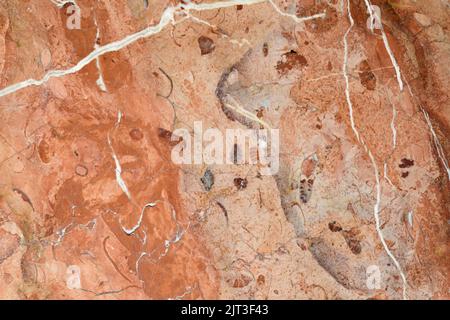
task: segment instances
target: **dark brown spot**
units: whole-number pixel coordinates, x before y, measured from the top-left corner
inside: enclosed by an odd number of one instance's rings
[[[297,68],[304,67],[308,65],[308,63],[306,59],[303,55],[299,54],[294,50],[291,50],[291,51],[284,54],[283,53],[282,60],[278,62],[276,68],[279,73],[281,74],[285,74],[292,70],[292,69]]]
[[[375,76],[373,72],[371,71],[370,66],[367,61],[368,60],[365,60],[360,63],[359,68],[360,69],[359,74],[361,84],[367,89],[372,91],[375,90],[377,81]]]
[[[411,160],[404,158],[402,159],[401,160],[401,164],[398,166],[401,168],[408,168],[414,166],[414,160]]]
[[[260,286],[265,284],[265,279],[264,275],[259,275],[257,279],[257,284],[260,285]]]
[[[269,50],[268,45],[269,44],[265,43],[263,45],[263,49],[262,47],[264,57],[267,57],[268,55]]]
[[[262,119],[261,118],[263,117],[264,113],[264,109],[260,108],[259,110],[258,108],[257,114],[256,114],[258,118]]]
[[[329,61],[328,60],[327,68],[330,72],[333,68],[332,63]]]
[[[232,281],[232,287],[235,288],[241,288],[245,287],[249,284],[252,279],[248,276],[243,274],[242,273],[239,277],[234,279],[234,281]]]
[[[401,177],[404,178],[408,177],[409,176],[409,172],[407,170],[406,172],[402,172]]]
[[[200,36],[198,39],[198,42],[201,53],[201,55],[205,55],[210,53],[215,49],[215,45],[213,40],[209,38],[204,36]]]
[[[334,221],[328,224],[329,229],[333,232],[338,232],[342,231],[342,228],[338,222]]]
[[[356,255],[361,253],[362,250],[361,245],[359,241],[355,239],[349,239],[348,241],[347,239],[347,244],[350,249],[352,252],[352,253]]]
[[[246,188],[248,184],[248,180],[245,178],[235,178],[234,180],[234,184],[238,190],[241,190]]]
[[[43,163],[49,163],[50,161],[50,145],[44,140],[39,144],[38,149],[39,157]]]
[[[343,231],[343,235],[346,242],[348,246],[352,253],[356,255],[361,253],[362,249],[360,241],[360,233],[358,229],[354,228],[353,228],[348,231]]]
[[[158,131],[158,136],[162,139],[169,143],[172,146],[176,145],[182,141],[183,141],[183,138],[173,134],[172,132],[163,128],[159,128]]]
[[[241,5],[237,5],[236,8],[238,11],[243,9],[243,5],[239,4]]]

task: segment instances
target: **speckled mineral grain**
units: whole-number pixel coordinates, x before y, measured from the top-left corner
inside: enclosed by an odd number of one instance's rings
[[[72,0],[2,0],[0,10],[0,299],[449,299],[449,255],[450,103],[449,99],[450,49],[450,7],[447,0],[226,0],[222,1],[154,0]],[[279,167],[273,175],[262,174],[260,166],[248,162],[179,164],[172,159],[173,148],[188,139],[171,134],[183,130],[194,136],[194,121],[225,134],[227,129],[279,129]]]

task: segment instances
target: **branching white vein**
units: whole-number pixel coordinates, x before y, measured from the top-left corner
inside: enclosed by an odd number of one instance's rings
[[[231,0],[227,1],[219,1],[211,3],[202,3],[198,4],[186,1],[175,6],[170,6],[165,9],[161,16],[159,23],[148,27],[140,31],[125,37],[124,38],[96,48],[89,54],[74,66],[64,70],[52,70],[47,73],[40,80],[30,79],[8,86],[0,90],[0,97],[11,94],[28,87],[41,85],[53,78],[57,78],[76,73],[95,60],[99,57],[107,53],[117,51],[135,42],[140,39],[147,38],[160,32],[170,23],[175,24],[175,15],[188,13],[191,11],[203,11],[231,7],[238,5],[252,5],[262,3],[269,1],[278,13],[284,16],[289,16],[297,22],[304,21],[317,18],[324,17],[324,13],[313,15],[309,17],[298,17],[284,13],[270,0]],[[62,2],[58,2],[58,7]]]
[[[354,119],[353,114],[353,106],[351,101],[350,92],[350,86],[348,72],[347,73],[348,65],[348,42],[347,37],[354,25],[354,20],[351,14],[351,12],[349,0],[347,0],[348,17],[350,22],[350,25],[346,32],[345,31],[343,42],[344,40],[344,55],[343,70],[343,74],[345,81],[346,86],[345,90],[345,94],[349,110],[349,115],[352,129],[359,143],[360,139],[359,133],[356,128]]]
[[[106,92],[107,92],[106,84],[105,84],[101,68],[99,56],[96,59],[96,66],[99,74],[96,82],[101,91]],[[96,37],[94,45],[94,49],[96,49],[99,47],[98,42],[100,38],[100,30],[97,21],[97,19],[94,19],[94,21],[97,31],[96,33]]]
[[[389,184],[393,187],[395,187],[391,180],[390,179],[388,175],[388,167],[386,161],[384,164],[384,177]]]
[[[115,170],[116,180],[119,186],[131,201],[131,195],[128,189],[126,184],[121,175],[122,174],[122,170],[120,162],[118,158],[112,145],[112,141],[111,141],[109,133],[108,132],[107,138],[108,144],[110,148],[112,153],[112,157],[115,163]],[[116,129],[120,124],[122,118],[122,114],[120,110],[118,113],[117,120],[115,126]]]
[[[400,68],[390,46],[380,18],[373,12],[373,7],[369,0],[365,0],[365,3],[370,16],[370,28],[373,33],[375,25],[375,19],[378,19],[384,45],[389,56],[392,64],[394,67],[396,74],[397,80],[399,85],[400,91],[403,91],[403,87],[404,87],[400,70]]]
[[[130,235],[134,233],[135,231],[139,229],[142,223],[143,218],[145,211],[146,208],[151,207],[155,207],[157,203],[155,202],[153,203],[148,203],[143,206],[138,222],[130,229],[126,228],[122,226],[122,230],[128,235]]]
[[[433,141],[437,151],[439,157],[446,170],[448,177],[449,181],[450,179],[450,170],[448,162],[445,156],[445,154],[442,146],[436,134],[432,124],[428,113],[421,107],[421,111],[422,111],[426,120],[427,124],[428,125],[433,138]]]
[[[399,263],[386,244],[381,228],[379,213],[380,213],[381,195],[381,186],[379,170],[374,156],[361,137],[354,123],[352,109],[351,97],[350,96],[349,81],[347,73],[348,53],[348,48],[347,37],[354,24],[354,21],[351,12],[350,0],[347,0],[348,17],[350,22],[350,26],[344,36],[344,54],[343,71],[346,84],[346,95],[352,128],[355,135],[360,143],[364,148],[369,157],[373,167],[376,181],[376,201],[373,210],[373,215],[374,215],[376,231],[385,251],[393,262],[401,276],[403,284],[403,299],[407,300],[407,293],[406,295],[407,285],[406,277]]]
[[[419,106],[420,109],[424,115],[426,121],[432,135],[434,144],[438,154],[438,156],[446,170],[448,177],[449,181],[450,179],[450,170],[447,158],[446,157],[442,146],[435,132],[434,128],[432,124],[429,116],[425,109],[420,105]],[[415,98],[418,100],[414,95],[410,86],[408,82],[406,82],[411,97]]]
[[[296,15],[287,13],[282,11],[274,2],[273,0],[269,0],[270,4],[272,5],[276,12],[280,14],[282,16],[288,17],[292,19],[297,23],[306,21],[319,18],[323,18],[326,16],[325,12],[316,14],[310,16],[304,17],[297,17]]]

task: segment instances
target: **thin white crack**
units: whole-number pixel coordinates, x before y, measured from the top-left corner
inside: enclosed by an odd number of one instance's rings
[[[397,114],[397,111],[388,94],[387,97],[392,107],[392,116],[390,125],[392,133],[392,145],[393,151],[396,147],[397,139],[397,131],[395,125],[396,118]]]
[[[384,177],[387,182],[393,187],[395,187],[391,180],[390,179],[388,175],[388,166],[386,162],[384,164]]]
[[[244,109],[236,99],[230,95],[227,95],[226,98],[229,99],[232,104],[228,103],[225,103],[225,106],[233,110],[248,119],[256,122],[268,129],[271,129],[271,126],[266,122],[262,120],[248,110]]]
[[[447,172],[448,178],[450,181],[450,170],[448,162],[445,156],[445,154],[442,146],[436,134],[432,124],[428,113],[421,106],[421,111],[422,111],[426,120],[428,126],[432,135],[434,144],[436,148],[438,155]]]
[[[379,172],[375,159],[373,155],[369,149],[365,145],[365,148],[368,154],[373,166],[376,179],[376,202],[373,211],[376,224],[376,230],[383,246],[385,251],[391,259],[399,272],[402,279],[403,285],[403,299],[407,301],[407,282],[406,277],[399,263],[389,248],[384,238],[384,236],[381,230],[381,226],[379,214],[380,213],[381,195],[381,186]]]
[[[144,236],[142,240],[143,247],[144,246],[145,246],[147,242],[147,234],[145,230],[143,230]]]
[[[189,286],[185,288],[185,292],[184,293],[173,298],[168,298],[168,300],[181,300],[186,296],[192,293],[195,288],[195,286]]]
[[[444,150],[437,136],[428,114],[424,108],[419,104],[419,108],[422,112],[423,113],[428,126],[432,135],[434,144],[438,154],[438,156],[446,170],[448,176],[449,182],[450,180],[450,170],[449,166],[448,161],[445,155]],[[413,93],[411,88],[408,82],[406,82],[408,89],[409,92],[412,98],[414,98],[418,101],[419,101],[415,96]]]
[[[131,195],[128,189],[126,184],[121,175],[122,174],[122,170],[120,162],[118,158],[112,145],[112,142],[110,138],[110,134],[108,132],[107,138],[108,144],[110,148],[112,153],[112,157],[115,163],[115,170],[116,180],[119,186],[131,201]],[[121,123],[122,115],[121,111],[118,111],[117,122],[116,120],[115,128],[117,128],[120,124]]]
[[[177,216],[176,210],[170,202],[169,203],[172,208],[172,220],[175,222],[176,226],[176,230],[174,234],[171,238],[164,241],[164,245],[165,249],[163,253],[162,252],[156,260],[160,260],[167,255],[172,245],[177,243],[182,240],[183,236],[187,233],[190,228],[191,223],[190,220],[187,226],[184,230],[178,221]]]
[[[391,122],[390,126],[391,126],[392,133],[392,137],[393,141],[392,140],[393,145],[393,149],[397,148],[396,147],[397,135],[397,131],[395,125],[396,113],[396,109],[394,105],[392,103],[392,109],[393,113]]]
[[[343,74],[345,81],[346,86],[345,89],[345,94],[349,111],[349,115],[352,129],[359,143],[360,139],[359,133],[356,128],[354,119],[353,114],[353,106],[351,101],[350,92],[350,88],[349,77],[347,72],[348,66],[348,36],[350,32],[354,25],[354,20],[351,13],[350,2],[347,0],[347,11],[350,25],[346,32],[345,32],[343,40],[344,44],[344,55],[343,70]]]
[[[290,17],[298,22],[324,17],[324,13],[314,15],[307,17],[298,17],[283,12],[274,4],[272,0],[231,0],[229,1],[219,1],[211,3],[202,3],[198,4],[186,1],[175,6],[170,6],[165,9],[161,16],[159,23],[148,27],[140,31],[125,37],[124,38],[96,48],[89,54],[74,66],[64,70],[52,70],[45,74],[43,78],[39,79],[29,79],[6,87],[0,90],[0,97],[6,96],[31,86],[39,86],[47,82],[53,78],[57,78],[76,73],[95,60],[99,57],[107,53],[117,51],[141,39],[149,37],[160,32],[170,23],[175,24],[175,14],[185,14],[191,11],[202,11],[232,7],[239,5],[251,5],[263,3],[269,1],[279,14]],[[63,2],[58,2],[60,6]]]
[[[167,255],[172,245],[177,243],[182,240],[183,237],[189,229],[190,227],[190,221],[188,225],[186,228],[186,229],[181,228],[177,222],[177,230],[170,240],[169,239],[165,240],[164,244],[165,250],[158,258],[158,260],[159,260]]]
[[[404,85],[402,79],[400,68],[394,55],[392,51],[381,21],[381,17],[374,13],[374,6],[370,2],[370,0],[365,0],[366,7],[370,16],[370,27],[372,34],[376,25],[380,27],[381,32],[384,45],[387,52],[389,56],[396,73],[396,77],[399,85],[400,91],[403,91]],[[378,22],[378,24],[375,23]]]
[[[74,226],[73,228],[79,228],[79,227],[91,230],[95,227],[97,220],[98,219],[94,218],[86,223],[87,224],[79,224],[75,225],[75,226],[73,220],[71,223],[57,231],[56,230],[56,235],[58,236],[57,240],[53,241],[49,241],[51,242],[53,246],[59,246],[62,242],[67,234],[69,233],[68,229],[73,226]]]
[[[401,75],[399,66],[393,53],[391,49],[385,32],[384,33],[384,29],[381,29],[383,41],[386,49],[393,65],[396,73],[397,80],[399,85],[400,91],[403,91],[404,86],[403,84],[402,77]]]
[[[68,228],[70,228],[73,224],[73,222],[72,222],[65,227],[56,232],[57,236],[58,234],[58,238],[57,240],[53,242],[53,246],[59,246],[62,242],[66,234]]]
[[[105,84],[104,80],[100,63],[100,59],[98,56],[96,59],[96,65],[99,75],[97,80],[96,83],[102,92],[107,92],[106,84]],[[98,43],[100,38],[100,30],[97,21],[96,17],[94,20],[94,21],[97,31],[94,45],[94,49],[100,48]]]
[[[360,143],[364,148],[369,157],[374,170],[376,185],[376,201],[373,210],[373,215],[374,215],[376,231],[385,251],[396,267],[402,279],[403,285],[403,299],[406,300],[407,296],[406,292],[407,288],[407,281],[405,276],[399,263],[388,247],[384,238],[384,236],[381,230],[380,218],[379,213],[380,213],[381,195],[381,187],[379,170],[375,159],[372,153],[360,136],[358,131],[354,123],[352,111],[352,105],[350,97],[349,81],[347,73],[348,53],[348,48],[347,37],[354,24],[354,21],[351,12],[350,0],[347,0],[348,17],[350,22],[350,26],[344,36],[344,60],[343,64],[344,76],[346,83],[346,94],[347,102],[351,119],[352,128],[355,135]]]
[[[135,265],[136,275],[138,278],[139,280],[139,267],[141,259],[147,255],[147,253],[145,252],[141,252],[141,253],[137,260],[136,261]]]
[[[45,74],[43,78],[39,80],[33,79],[29,79],[4,88],[5,89],[0,90],[0,97],[5,96],[31,86],[40,86],[53,78],[57,78],[76,73],[82,69],[100,56],[101,56],[109,52],[114,52],[119,50],[140,39],[145,38],[158,33],[168,24],[174,21],[174,14],[176,10],[175,7],[168,7],[163,13],[160,21],[157,25],[151,26],[143,30],[125,37],[122,39],[103,46],[99,46],[74,66],[65,70],[52,70]],[[180,8],[179,4],[176,8]]]
[[[287,13],[282,11],[274,2],[273,0],[269,0],[270,3],[277,13],[278,13],[282,16],[288,17],[292,19],[297,23],[319,18],[323,18],[326,16],[325,12],[316,14],[310,16],[304,17],[297,17],[296,15]]]
[[[226,39],[228,39],[228,41],[234,45],[239,45],[237,46],[242,47],[245,45],[251,46],[251,43],[246,39],[239,40],[235,39],[233,39],[229,36],[223,33],[220,33],[220,36]],[[195,22],[199,24],[203,24],[209,27],[214,30],[215,29],[217,29],[217,26],[210,23],[209,22],[194,16],[188,12],[186,12],[188,18]]]
[[[412,210],[408,212],[407,216],[407,220],[410,227],[413,227],[413,212]]]
[[[373,33],[375,18],[379,20],[379,24],[383,39],[385,47],[391,59],[393,65],[396,72],[397,79],[399,83],[400,91],[404,90],[403,89],[403,81],[402,81],[400,68],[390,48],[387,37],[384,31],[383,26],[381,22],[381,18],[374,14],[373,10],[374,6],[371,5],[370,0],[364,0],[369,13],[371,21],[370,28]],[[434,144],[436,148],[438,155],[447,172],[448,178],[450,181],[450,170],[449,166],[448,161],[445,156],[443,148],[435,132],[431,122],[428,114],[423,107],[419,105],[419,107],[422,112],[423,113],[432,135]],[[407,81],[406,82],[410,95],[415,98],[409,85]],[[392,126],[392,122],[391,121],[391,127],[394,129],[396,128]],[[392,121],[393,121],[396,119],[394,117]]]
[[[129,229],[122,226],[122,230],[128,235],[130,235],[134,233],[135,231],[139,229],[142,223],[143,218],[145,211],[146,208],[151,207],[155,207],[157,203],[157,202],[152,203],[152,202],[145,204],[142,209],[141,212],[138,222],[133,227]]]

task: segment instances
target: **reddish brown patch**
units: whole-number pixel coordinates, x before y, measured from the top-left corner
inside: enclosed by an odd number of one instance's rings
[[[44,140],[42,140],[38,146],[38,150],[39,156],[42,162],[47,163],[49,163],[51,158],[50,145]]]
[[[141,130],[137,128],[132,129],[129,133],[130,137],[134,140],[138,141],[142,139],[143,138],[143,134]]]
[[[332,30],[333,27],[335,27],[339,18],[338,12],[333,7],[329,6],[325,3],[311,4],[300,2],[297,12],[297,16],[308,16],[313,15],[319,13],[325,12],[325,18],[319,18],[308,21],[305,22],[308,31],[315,33],[323,33]]]
[[[348,231],[343,231],[342,235],[343,235],[346,242],[349,248],[353,254],[357,255],[361,253],[362,249],[361,243],[360,240],[360,231],[355,228],[353,228]]]
[[[173,134],[172,132],[163,128],[159,128],[158,131],[158,136],[166,142],[167,142],[172,146],[176,145],[182,141],[183,141],[183,138]]]
[[[308,63],[306,59],[303,55],[299,54],[294,50],[291,50],[291,51],[284,54],[283,53],[282,60],[278,62],[276,68],[280,74],[285,75],[283,74],[287,74],[290,71],[295,68],[299,68],[304,67],[308,65]]]
[[[375,76],[373,72],[372,72],[369,64],[367,60],[365,60],[360,63],[359,68],[359,75],[361,84],[367,89],[372,91],[375,90],[377,81]]]
[[[248,285],[252,279],[250,276],[243,274],[239,274],[236,278],[228,280],[227,282],[234,288],[243,288],[247,286],[249,286]]]

